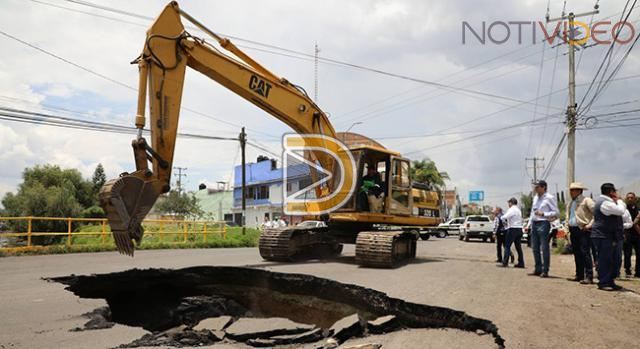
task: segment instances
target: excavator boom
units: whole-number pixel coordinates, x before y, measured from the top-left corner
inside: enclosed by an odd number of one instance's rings
[[[243,52],[227,39],[218,36],[179,8],[175,1],[168,4],[147,32],[143,51],[136,61],[139,67],[139,81],[137,113],[135,121],[139,136],[132,142],[136,169],[133,173],[124,173],[118,178],[108,181],[100,192],[100,203],[106,213],[118,249],[121,253],[133,255],[135,242],[140,243],[143,233],[141,223],[160,195],[169,191],[175,145],[177,134],[184,80],[187,66],[214,80],[288,125],[295,131],[302,134],[321,134],[335,138],[335,131],[324,112],[299,88],[283,78],[279,78]],[[223,53],[203,39],[192,36],[184,28],[181,18],[186,19],[215,39],[220,46],[236,57]],[[334,159],[321,152],[311,152],[307,155],[324,168],[332,169]],[[149,102],[149,124],[151,145],[141,136],[146,124],[146,98]]]

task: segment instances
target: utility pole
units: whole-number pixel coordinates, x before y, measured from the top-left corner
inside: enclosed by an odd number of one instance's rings
[[[318,104],[318,55],[320,51],[316,41],[314,51],[314,102]]]
[[[241,201],[242,203],[242,235],[246,234],[246,158],[245,154],[246,144],[246,138],[245,127],[242,127],[241,132],[239,136],[239,140],[241,148],[241,162],[242,170],[241,168],[242,183],[242,187],[241,191],[242,197]]]
[[[567,148],[568,152],[567,157],[567,188],[569,188],[570,184],[575,181],[575,137],[576,121],[577,107],[575,99],[575,46],[573,41],[573,37],[575,26],[574,22],[575,18],[574,12],[569,13],[569,74],[569,104],[567,110]]]
[[[178,192],[182,192],[182,179],[183,175],[185,177],[187,176],[185,172],[184,174],[183,171],[186,172],[187,168],[186,167],[182,167],[174,166],[176,167],[172,167],[179,172],[173,175],[177,177],[177,179],[176,184]]]
[[[538,170],[539,169],[543,170],[542,169],[544,168],[544,164],[541,163],[544,161],[544,158],[532,157],[534,158],[524,158],[527,163],[532,160],[533,164],[532,168],[533,170],[533,183],[537,182],[538,178],[537,176]]]
[[[587,46],[579,43],[580,40],[575,40],[575,18],[591,15],[599,14],[597,3],[593,11],[577,14],[570,12],[567,16],[563,13],[561,17],[550,19],[547,13],[547,23],[551,22],[567,20],[569,25],[568,33],[565,33],[566,41],[568,43],[569,71],[569,81],[568,85],[569,93],[569,103],[567,109],[567,118],[566,122],[567,128],[567,188],[569,188],[570,184],[575,181],[575,147],[576,143],[575,138],[576,123],[577,109],[575,87],[575,55],[576,45],[582,45],[584,50]]]

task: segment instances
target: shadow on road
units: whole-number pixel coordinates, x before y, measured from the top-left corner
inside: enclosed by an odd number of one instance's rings
[[[296,260],[289,262],[280,262],[266,261],[259,263],[245,265],[248,267],[257,268],[261,268],[275,266],[314,264],[341,263],[340,264],[358,265],[354,256],[341,256],[337,257],[324,259]],[[418,257],[414,259],[402,261],[398,263],[392,268],[385,268],[388,269],[397,269],[408,265],[429,263],[436,262],[443,262],[445,259],[439,258]],[[359,266],[360,268],[367,269],[378,269],[374,268],[363,266]]]

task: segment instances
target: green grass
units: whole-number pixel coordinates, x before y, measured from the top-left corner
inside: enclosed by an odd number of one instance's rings
[[[210,226],[206,237],[202,234],[195,234],[191,225],[185,237],[182,227],[175,225],[165,225],[163,229],[164,235],[152,234],[159,231],[159,226],[151,226],[145,226],[145,234],[141,244],[136,248],[141,250],[156,249],[218,248],[253,247],[257,246],[260,232],[256,229],[246,228],[246,234],[242,235],[242,227],[227,227],[226,238],[220,232],[211,232]],[[104,244],[101,235],[84,235],[72,237],[72,244],[68,246],[66,237],[57,245],[10,248],[0,249],[0,257],[9,256],[71,253],[116,251],[111,232],[106,232]],[[78,232],[86,233],[91,232],[100,233],[102,228],[98,225],[87,225],[78,229]],[[202,225],[197,228],[197,232],[202,232]]]

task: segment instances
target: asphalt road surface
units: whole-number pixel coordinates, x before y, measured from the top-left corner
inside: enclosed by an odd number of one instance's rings
[[[524,248],[527,270],[495,267],[495,244],[460,241],[454,237],[419,242],[418,258],[412,263],[388,270],[361,268],[355,264],[353,246],[347,246],[342,256],[336,260],[289,264],[263,262],[255,248],[228,249],[137,251],[135,259],[112,253],[75,254],[0,258],[0,348],[110,348],[132,341],[146,333],[143,329],[117,325],[110,329],[76,332],[69,330],[83,325],[87,320],[80,315],[106,304],[103,300],[80,299],[63,289],[63,285],[44,281],[40,278],[73,274],[102,273],[152,267],[178,268],[201,265],[246,266],[284,272],[309,274],[372,288],[409,301],[464,311],[470,315],[491,320],[498,326],[507,348],[628,348],[637,347],[640,322],[640,279],[620,280],[620,284],[629,290],[622,292],[606,292],[565,280],[573,275],[573,256],[552,255],[551,279],[527,276],[533,263],[530,248]],[[495,348],[492,338],[455,330],[429,330],[404,331],[354,340],[347,343],[382,343],[387,348]],[[218,344],[212,348],[238,348],[228,344]]]

